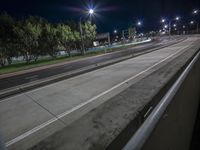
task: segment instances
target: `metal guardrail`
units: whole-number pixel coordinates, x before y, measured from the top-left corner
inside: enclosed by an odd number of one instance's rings
[[[131,138],[128,142],[123,149],[124,150],[141,150],[145,143],[148,139],[158,123],[162,117],[164,113],[167,109],[169,105],[172,101],[174,97],[178,91],[182,84],[185,80],[189,73],[193,67],[195,63],[196,63],[200,56],[200,51],[199,51],[192,60],[183,72],[172,86],[151,113],[141,126]]]

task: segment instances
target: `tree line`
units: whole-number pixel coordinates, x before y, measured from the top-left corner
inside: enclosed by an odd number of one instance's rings
[[[22,19],[15,19],[6,13],[2,13],[0,16],[0,65],[5,67],[5,63],[12,64],[12,58],[15,57],[23,56],[24,60],[28,63],[32,61],[37,61],[40,56],[44,56],[48,55],[52,57],[52,58],[56,58],[59,51],[66,51],[69,56],[71,56],[71,50],[80,50],[80,54],[84,54],[81,42],[83,42],[86,49],[92,46],[92,42],[96,35],[96,25],[91,23],[90,21],[86,21],[81,24],[83,33],[81,38],[79,27],[79,23],[72,21],[68,21],[65,23],[55,23],[57,24],[50,23],[46,20],[40,17],[32,16],[27,17]]]

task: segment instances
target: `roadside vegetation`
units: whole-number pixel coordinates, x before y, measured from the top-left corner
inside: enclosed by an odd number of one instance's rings
[[[71,51],[74,50],[80,51],[78,55],[84,54],[81,42],[81,38],[79,30],[79,23],[72,21],[68,21],[65,23],[60,23],[54,24],[50,23],[46,20],[40,17],[31,16],[21,19],[15,19],[6,13],[2,13],[0,16],[0,70],[6,68],[11,68],[19,66],[23,66],[25,65],[30,66],[34,64],[40,64],[41,62],[46,63],[50,60],[52,60],[51,63],[63,60],[65,58],[59,56],[59,52],[64,51],[68,54],[64,57],[70,58],[72,56]],[[92,42],[96,35],[96,25],[91,23],[90,21],[86,21],[82,23],[83,37],[82,35],[84,45],[86,49],[92,46]],[[13,58],[17,58],[22,57],[25,63],[13,64]],[[40,60],[38,59],[43,56],[50,56],[51,59]],[[80,57],[79,55],[75,57]]]

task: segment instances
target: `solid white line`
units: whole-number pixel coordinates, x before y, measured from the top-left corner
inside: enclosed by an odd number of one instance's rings
[[[58,120],[55,116],[54,118],[53,118],[42,124],[28,131],[23,134],[22,134],[19,136],[13,139],[8,142],[6,142],[5,146],[6,144],[6,148],[7,147],[17,142],[18,142],[28,136],[32,134],[33,133],[34,133],[50,124]]]
[[[15,143],[20,141],[21,140],[34,133],[45,127],[61,118],[71,113],[92,102],[102,96],[108,93],[117,88],[139,76],[147,72],[160,64],[174,56],[180,52],[184,49],[185,49],[185,47],[178,50],[178,51],[173,54],[170,55],[164,59],[154,64],[154,65],[139,73],[120,83],[107,90],[92,98],[87,101],[82,103],[67,111],[57,116],[57,118],[53,118],[50,120],[28,131],[17,137],[13,139],[8,142],[6,142],[6,147],[7,147]]]
[[[38,75],[34,75],[32,76],[24,78],[26,79],[33,79],[38,77]]]

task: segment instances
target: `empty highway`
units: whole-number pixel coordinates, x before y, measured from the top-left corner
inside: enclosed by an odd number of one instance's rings
[[[189,37],[183,41],[167,47],[161,48],[159,50],[126,60],[106,67],[83,74],[61,81],[42,87],[3,99],[0,102],[0,132],[5,142],[8,149],[18,149],[22,150],[30,147],[61,129],[67,126],[101,104],[107,101],[114,96],[140,80],[153,72],[162,68],[162,66],[175,59],[186,51],[187,51],[199,41],[199,38],[195,37]],[[150,45],[152,48],[152,44],[147,44]]]
[[[171,45],[175,43],[180,40],[180,38],[168,40],[169,39],[165,37],[158,40],[156,40],[152,42],[139,45],[135,46],[132,48],[125,49],[120,51],[103,55],[99,56],[96,56],[76,61],[69,62],[56,65],[54,65],[51,67],[42,67],[38,69],[32,69],[30,70],[13,73],[2,75],[0,75],[0,95],[7,92],[8,91],[8,95],[12,95],[9,91],[13,91],[14,94],[22,92],[27,88],[24,87],[32,87],[27,89],[33,88],[38,87],[41,82],[41,81],[48,80],[57,79],[61,76],[66,78],[72,76],[70,76],[71,72],[76,72],[76,74],[80,74],[83,70],[92,69],[90,68],[94,69],[98,67],[102,64],[106,64],[106,62],[118,61],[121,58],[138,54],[147,51],[157,49],[164,46]]]

